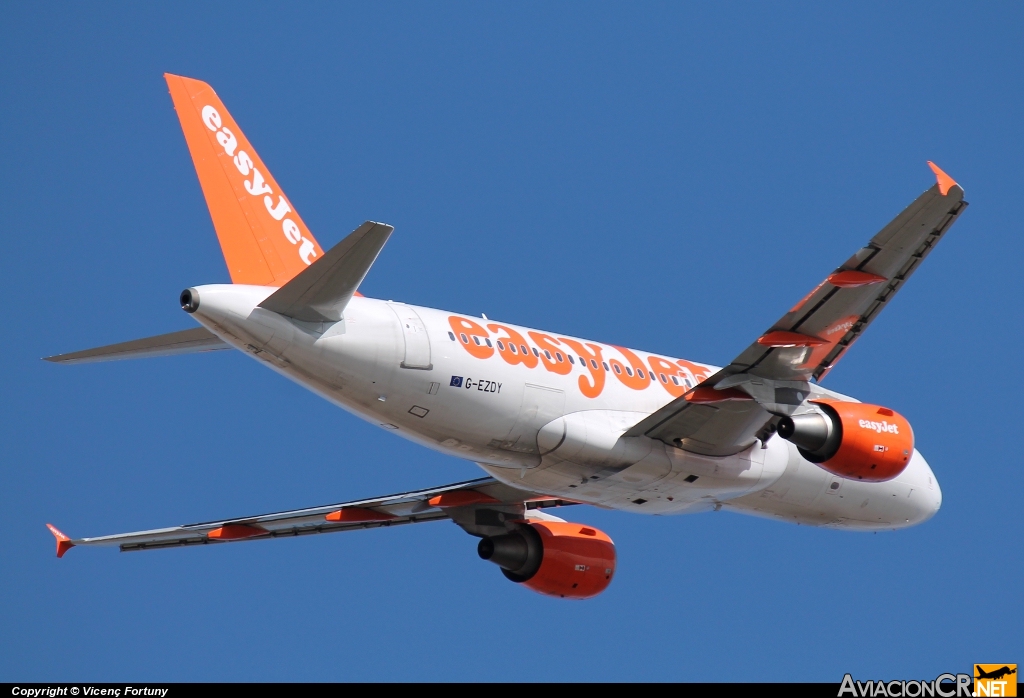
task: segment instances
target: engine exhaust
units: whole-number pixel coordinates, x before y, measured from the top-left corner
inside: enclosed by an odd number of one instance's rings
[[[812,462],[819,463],[831,459],[838,450],[842,442],[842,422],[827,405],[821,405],[822,412],[799,415],[793,417],[785,416],[779,422],[777,432],[779,436],[795,444],[803,457]]]
[[[195,312],[199,307],[199,296],[198,291],[194,288],[189,288],[182,291],[179,297],[181,308],[190,314]]]
[[[508,579],[517,582],[527,581],[536,574],[543,558],[543,545],[539,535],[528,524],[508,534],[491,537],[485,537],[480,540],[477,551],[480,558],[497,564]]]

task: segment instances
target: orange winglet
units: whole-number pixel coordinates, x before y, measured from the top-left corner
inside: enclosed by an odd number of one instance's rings
[[[757,343],[765,346],[777,348],[792,347],[813,347],[823,345],[827,343],[825,340],[794,332],[782,331],[774,331],[765,334],[757,340]]]
[[[342,523],[353,523],[385,521],[397,518],[396,516],[382,512],[378,512],[373,510],[353,507],[339,510],[328,514],[325,517],[326,521]]]
[[[928,164],[936,176],[938,187],[941,195],[945,196],[952,187],[958,185],[956,181],[954,180],[934,163],[928,160]]]
[[[269,531],[261,527],[241,524],[228,524],[211,531],[207,534],[207,538],[214,540],[220,540],[227,541],[244,539],[264,535],[268,535]]]
[[[472,490],[457,490],[459,491],[447,492],[429,499],[428,502],[431,506],[441,508],[464,506],[489,503],[496,503],[500,501],[483,493]]]
[[[842,288],[855,288],[887,281],[885,277],[878,275],[856,270],[844,270],[830,275],[827,280],[832,285]]]
[[[721,390],[717,390],[709,386],[698,386],[685,395],[685,399],[689,402],[696,403],[710,403],[733,399],[746,400],[750,400],[753,398],[746,393],[736,388],[728,388]]]
[[[46,525],[56,540],[56,554],[59,559],[69,550],[74,546],[71,539],[51,524],[47,523]]]

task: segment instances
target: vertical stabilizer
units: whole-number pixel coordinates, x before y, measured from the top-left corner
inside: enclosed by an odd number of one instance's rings
[[[212,88],[202,81],[169,74],[164,74],[179,118],[233,283],[281,287],[323,254],[319,245]]]

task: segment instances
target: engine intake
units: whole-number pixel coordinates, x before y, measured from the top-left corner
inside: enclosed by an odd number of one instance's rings
[[[877,405],[827,400],[814,400],[820,412],[782,418],[778,425],[778,435],[796,445],[801,455],[831,473],[850,479],[875,482],[887,481],[896,477],[906,468],[914,450],[914,436],[908,420],[892,410]]]
[[[583,599],[595,596],[607,588],[614,573],[616,557],[614,544],[608,536],[597,529],[568,522],[536,521],[518,525],[516,530],[504,535],[482,538],[478,545],[478,555],[500,566],[505,577],[540,593],[565,598]]]

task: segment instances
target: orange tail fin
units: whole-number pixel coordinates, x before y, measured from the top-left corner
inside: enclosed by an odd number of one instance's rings
[[[282,286],[323,254],[319,245],[212,88],[202,81],[165,73],[171,96],[183,130],[233,283],[274,286]]]

